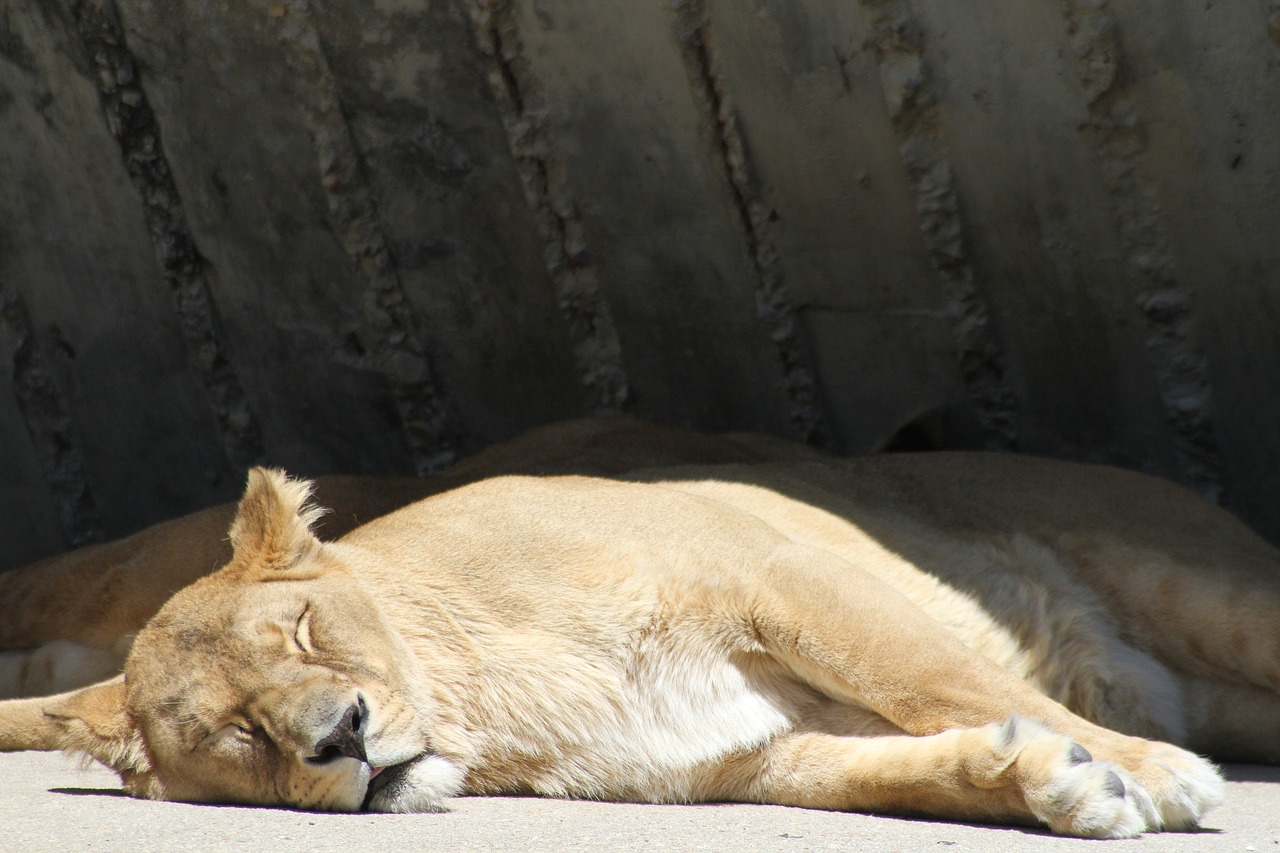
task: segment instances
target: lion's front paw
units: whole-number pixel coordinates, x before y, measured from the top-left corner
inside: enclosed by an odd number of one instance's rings
[[[408,813],[445,811],[445,800],[458,794],[463,787],[465,773],[460,767],[438,755],[428,754],[382,771],[370,783],[366,798],[366,809],[370,811]]]
[[[1133,768],[1133,775],[1151,795],[1160,817],[1151,827],[1179,831],[1197,827],[1208,810],[1222,803],[1225,797],[1224,781],[1218,769],[1208,761],[1183,749],[1164,743],[1147,741],[1147,756]]]
[[[1002,726],[994,727],[998,751],[1009,757],[1011,770],[1032,813],[1055,833],[1077,836],[1103,838],[1133,837],[1158,823],[1158,813],[1149,794],[1125,769],[1109,761],[1095,761],[1089,752],[1069,738],[1057,734],[1027,719],[1014,717]]]

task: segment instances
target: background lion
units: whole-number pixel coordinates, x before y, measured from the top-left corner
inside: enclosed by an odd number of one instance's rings
[[[614,478],[501,477],[443,492],[323,544],[313,536],[306,487],[267,470],[254,473],[231,530],[233,552],[226,566],[177,593],[138,634],[122,679],[52,699],[13,701],[0,706],[0,747],[83,750],[116,769],[130,792],[156,798],[277,804],[326,809],[420,810],[438,808],[450,794],[512,792],[654,801],[742,800],[1007,822],[1039,822],[1063,833],[1103,836],[1194,826],[1222,794],[1214,767],[1175,744],[1222,759],[1276,762],[1275,551],[1229,515],[1169,483],[1112,469],[989,454],[937,454],[795,461],[809,452],[700,438],[717,453],[792,459],[653,471]]]

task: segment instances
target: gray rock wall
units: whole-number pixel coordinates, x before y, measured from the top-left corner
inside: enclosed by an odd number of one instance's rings
[[[1280,539],[1278,402],[1280,360],[1280,3],[1173,0],[616,0],[0,0],[0,519],[0,566],[110,536],[234,495],[246,466],[266,461],[302,473],[431,471],[472,450],[549,419],[621,411],[704,429],[759,429],[860,453],[891,446],[990,447],[1122,464],[1174,478],[1226,503],[1272,539]]]

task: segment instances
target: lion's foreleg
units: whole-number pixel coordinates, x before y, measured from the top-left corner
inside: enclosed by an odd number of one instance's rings
[[[44,713],[47,697],[0,701],[0,752],[22,751],[26,750],[55,751],[63,748],[59,730]]]

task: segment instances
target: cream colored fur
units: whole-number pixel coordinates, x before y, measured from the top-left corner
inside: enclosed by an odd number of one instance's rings
[[[61,696],[0,703],[0,747],[85,751],[118,770],[129,792],[153,798],[343,810],[439,810],[454,793],[523,793],[649,801],[737,800],[1049,826],[1056,833],[1108,837],[1195,826],[1223,794],[1220,776],[1196,751],[1227,759],[1280,761],[1277,553],[1228,514],[1170,484],[1113,469],[988,454],[899,455],[837,461],[764,442],[736,463],[639,471],[616,477],[496,477],[436,494],[324,544],[311,535],[305,487],[267,470],[253,473],[233,527],[234,552],[225,567],[176,593],[138,633],[121,679]],[[731,461],[742,445],[699,439],[665,462]],[[593,433],[580,423],[564,433],[563,450]],[[619,457],[635,447],[616,434]]]

